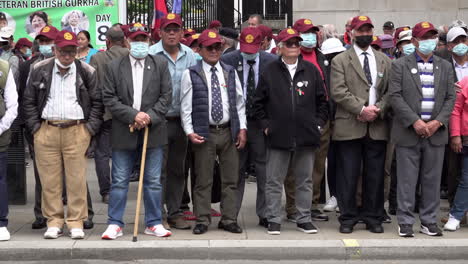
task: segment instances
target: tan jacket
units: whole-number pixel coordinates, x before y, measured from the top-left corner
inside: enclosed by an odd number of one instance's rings
[[[335,57],[332,62],[331,77],[331,91],[332,99],[336,102],[335,127],[332,136],[333,140],[340,141],[358,139],[365,137],[368,130],[371,138],[374,140],[388,140],[389,133],[385,116],[388,106],[387,97],[388,83],[391,66],[391,60],[383,53],[373,50],[376,58],[377,70],[377,79],[375,87],[376,91],[376,106],[381,109],[379,116],[376,120],[370,123],[364,123],[357,120],[357,117],[360,113],[363,107],[368,105],[369,95],[369,86],[363,69],[354,48],[352,48]]]

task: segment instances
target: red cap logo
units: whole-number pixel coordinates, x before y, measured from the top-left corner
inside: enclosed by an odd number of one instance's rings
[[[422,24],[421,22],[421,27],[424,28],[429,28],[430,26],[431,25],[427,22],[423,22]]]
[[[67,31],[64,35],[64,39],[67,40],[72,40],[73,38],[72,34],[68,32]]]
[[[167,15],[167,19],[172,20],[176,18],[176,15],[172,13],[171,13]]]
[[[359,20],[362,21],[366,21],[369,19],[365,16],[359,16]]]
[[[47,33],[51,31],[49,30],[51,30],[49,26],[45,26],[42,30],[43,33]]]
[[[216,38],[217,36],[215,32],[209,32],[208,35],[209,38]]]
[[[287,30],[287,33],[291,35],[296,34],[295,30],[290,28]]]
[[[312,25],[312,21],[308,19],[305,19],[304,22],[305,25]]]

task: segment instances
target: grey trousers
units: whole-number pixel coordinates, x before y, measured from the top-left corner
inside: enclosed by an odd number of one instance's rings
[[[440,186],[444,155],[445,146],[434,146],[426,139],[421,139],[417,146],[407,147],[396,146],[397,172],[397,219],[399,224],[408,224],[412,225],[416,222],[413,214],[415,207],[415,194],[419,177],[420,180],[421,192],[421,199],[419,205],[419,216],[422,224],[430,224],[437,223],[437,215],[440,203]]]
[[[187,138],[182,128],[180,119],[174,119],[168,120],[167,124],[168,138],[168,144],[164,147],[163,163],[161,177],[161,183],[163,187],[162,199],[162,203],[165,203],[167,207],[167,214],[168,218],[172,218],[181,215],[180,207],[181,205],[185,184],[185,176],[184,172],[187,149]]]
[[[283,191],[283,186],[289,167],[293,169],[293,176],[295,179],[295,201],[297,213],[296,216],[297,223],[304,223],[311,222],[311,209],[313,189],[312,188],[312,174],[314,165],[315,153],[314,148],[291,151],[268,148],[267,151],[266,182],[265,192],[266,194],[266,216],[269,222],[281,224],[281,199]]]
[[[240,161],[239,180],[237,190],[237,194],[238,198],[237,203],[237,214],[239,214],[243,199],[245,187],[245,173],[249,165],[249,155],[252,155],[255,166],[257,191],[256,202],[256,213],[259,218],[265,218],[265,207],[266,209],[265,194],[266,168],[266,153],[265,136],[262,128],[255,123],[248,120],[247,143],[244,149],[239,152],[239,163]]]

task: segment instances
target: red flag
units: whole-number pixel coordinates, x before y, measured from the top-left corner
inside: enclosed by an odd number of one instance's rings
[[[167,8],[165,0],[154,0],[154,13],[152,27],[154,29],[158,29],[160,28],[161,20],[168,12],[167,13]]]

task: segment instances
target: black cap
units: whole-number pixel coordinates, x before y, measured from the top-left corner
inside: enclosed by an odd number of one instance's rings
[[[388,21],[384,23],[383,27],[385,28],[389,28],[393,29],[394,27],[394,23],[390,21]]]
[[[224,27],[219,29],[219,33],[221,36],[233,39],[237,39],[239,35],[239,34],[236,30],[229,28]]]
[[[0,13],[0,20],[7,20],[5,13],[1,12]]]

